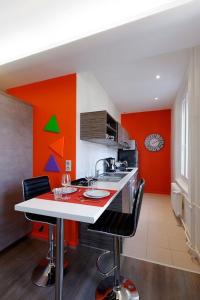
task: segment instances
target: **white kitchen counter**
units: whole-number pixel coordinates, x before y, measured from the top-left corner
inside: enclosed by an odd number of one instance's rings
[[[96,221],[110,204],[116,196],[123,188],[134,174],[139,170],[135,168],[130,172],[125,172],[128,174],[118,182],[96,182],[93,187],[105,189],[112,189],[117,190],[116,194],[108,201],[104,207],[91,206],[82,204],[78,204],[65,202],[46,200],[44,201],[40,199],[35,198],[19,203],[15,205],[15,210],[24,212],[37,214],[49,216],[59,218],[89,223],[95,223]]]

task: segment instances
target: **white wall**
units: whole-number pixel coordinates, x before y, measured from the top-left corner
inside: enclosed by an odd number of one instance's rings
[[[188,82],[189,90],[188,96],[189,102],[189,162],[191,167],[189,170],[189,196],[191,200],[192,218],[192,225],[191,223],[192,231],[192,238],[191,242],[193,250],[197,253],[200,261],[200,183],[200,155],[199,157],[200,149],[200,46],[199,46],[192,49],[191,54],[190,66],[189,71],[189,84]]]
[[[76,170],[77,178],[85,177],[86,173],[88,169],[94,170],[95,166],[95,162],[100,158],[113,157],[117,158],[117,150],[107,146],[88,142],[80,140],[80,113],[94,111],[105,110],[115,119],[120,122],[120,113],[110,99],[102,87],[92,74],[88,73],[77,73],[77,110],[76,133]]]

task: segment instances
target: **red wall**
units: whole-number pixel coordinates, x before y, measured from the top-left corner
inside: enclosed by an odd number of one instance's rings
[[[121,119],[122,125],[129,133],[132,139],[136,140],[139,152],[139,168],[140,176],[146,180],[145,192],[149,193],[170,194],[171,172],[170,142],[171,136],[171,110],[162,110],[156,111],[124,114],[123,113]],[[147,135],[152,133],[157,133],[163,136],[165,143],[164,148],[157,152],[151,152],[146,149],[144,145],[144,141]]]
[[[7,92],[33,105],[34,109],[33,116],[33,176],[48,175],[50,179],[52,188],[56,186],[60,186],[61,180],[61,174],[65,172],[65,159],[72,160],[72,170],[71,174],[72,178],[75,178],[76,168],[76,75],[74,74],[47,80],[9,89]],[[77,223],[68,221],[65,225],[65,239],[70,245],[75,246],[78,242],[78,230]],[[51,143],[64,136],[65,139],[64,152],[63,158],[53,153],[49,146]],[[56,115],[58,123],[60,129],[60,133],[55,133],[44,131],[44,127],[52,115],[52,113]],[[50,154],[53,154],[62,172],[47,172],[43,170]],[[48,228],[45,224],[45,230],[39,233],[40,224],[34,223],[32,235],[36,237],[44,238],[48,238]]]

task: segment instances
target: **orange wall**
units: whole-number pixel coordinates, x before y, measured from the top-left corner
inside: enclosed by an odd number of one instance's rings
[[[122,125],[129,133],[132,139],[135,139],[137,143],[139,152],[139,168],[140,176],[146,180],[145,192],[151,193],[170,194],[171,170],[170,146],[171,130],[171,110],[161,110],[159,111],[155,111],[135,113],[123,114],[121,118]],[[144,145],[144,141],[147,135],[152,133],[157,133],[163,136],[165,143],[164,148],[157,152],[151,152],[146,149]]]
[[[75,179],[76,165],[76,75],[74,74],[47,80],[9,89],[7,92],[33,105],[34,109],[33,116],[33,176],[48,175],[50,179],[52,188],[60,185],[61,179],[61,173],[65,172],[65,160],[67,159],[72,160],[72,169],[71,176]],[[65,229],[66,229],[65,240],[70,244],[74,246],[78,243],[78,232],[77,223],[73,222],[67,222]],[[52,152],[48,145],[64,136],[65,140],[64,151],[64,157],[62,158]],[[44,167],[51,153],[53,154],[62,171],[58,173],[54,172],[45,172]],[[60,133],[47,132],[43,130],[45,125],[53,114],[56,115],[58,123],[60,129]],[[41,234],[38,230],[40,226],[38,223],[34,223],[32,235],[43,238],[47,238],[48,234],[47,225],[45,229]]]

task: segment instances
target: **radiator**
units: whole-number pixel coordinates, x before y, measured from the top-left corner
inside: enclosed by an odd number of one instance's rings
[[[176,183],[171,183],[171,202],[172,208],[174,212],[177,217],[182,217],[182,206],[183,196],[181,190]]]

